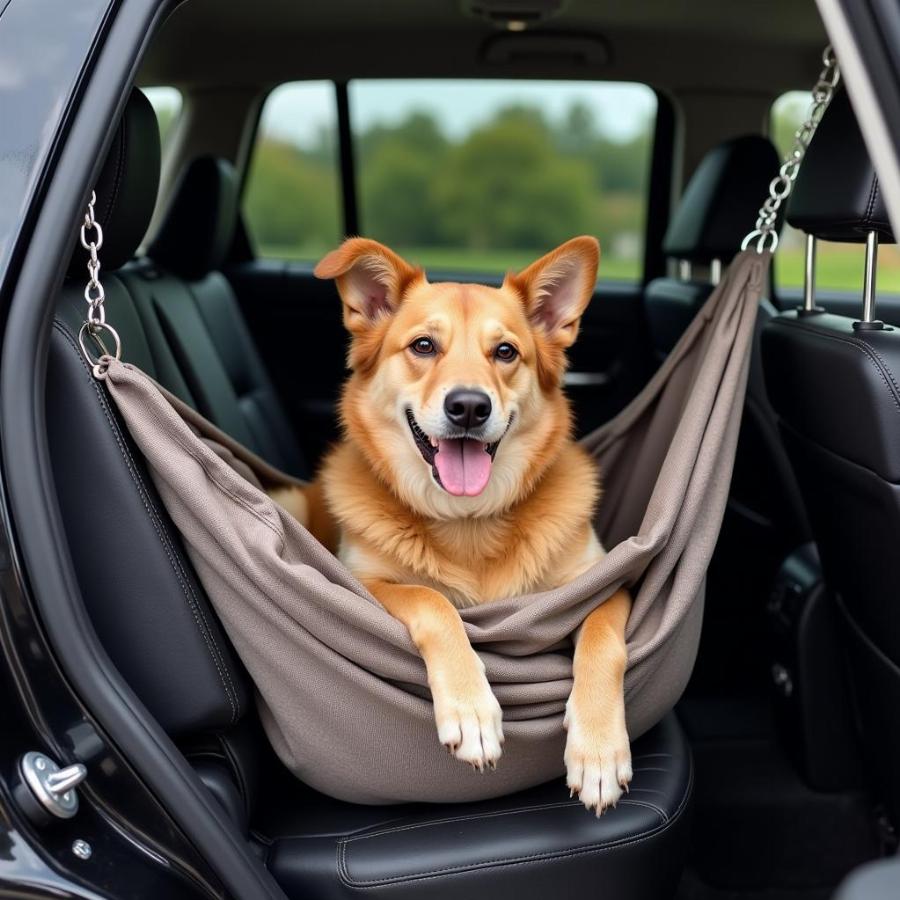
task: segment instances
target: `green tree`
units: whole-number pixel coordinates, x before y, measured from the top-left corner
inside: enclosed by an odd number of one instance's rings
[[[270,138],[263,138],[255,150],[249,177],[250,188],[245,195],[244,211],[247,218],[249,231],[258,245],[273,250],[277,248],[308,249],[313,256],[334,245],[340,234],[337,174],[332,156],[329,166],[290,143]]]
[[[494,120],[475,130],[449,153],[441,179],[435,185],[434,196],[447,242],[480,250],[492,248],[543,248],[573,234],[590,229],[592,175],[583,160],[562,157],[557,153],[553,135],[539,111],[515,107],[501,111]]]
[[[792,147],[795,132],[803,121],[809,105],[809,96],[804,92],[792,92],[779,100],[773,109],[770,125],[770,136],[778,151],[780,156],[784,156]]]
[[[377,125],[360,136],[358,147],[358,173],[361,211],[365,233],[387,243],[414,245],[432,245],[440,241],[441,231],[432,196],[434,183],[440,178],[448,143],[433,118],[428,113],[414,112],[396,126]]]

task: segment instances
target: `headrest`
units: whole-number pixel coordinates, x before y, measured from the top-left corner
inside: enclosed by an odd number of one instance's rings
[[[778,174],[779,160],[775,148],[767,138],[759,135],[747,135],[730,140],[714,148],[705,155],[692,177],[671,220],[663,242],[663,250],[667,256],[705,264],[713,259],[730,260],[740,248],[743,238],[753,229],[760,207],[767,196],[770,182]]]
[[[148,250],[148,255],[156,262],[184,279],[197,280],[221,266],[231,245],[238,213],[238,192],[236,175],[231,164],[227,161],[209,156],[195,158],[183,173],[156,238]]]
[[[147,97],[135,87],[128,101],[103,167],[95,185],[96,198],[95,217],[103,231],[103,245],[99,256],[104,270],[116,270],[132,258],[147,230],[156,201],[160,174],[160,135],[156,115]],[[78,242],[69,269],[70,277],[86,277],[87,253]]]
[[[800,168],[787,211],[787,220],[794,227],[823,239],[842,242],[864,242],[868,231],[876,230],[883,241],[893,242],[894,238],[883,196],[846,91],[841,90],[834,95],[812,139]]]

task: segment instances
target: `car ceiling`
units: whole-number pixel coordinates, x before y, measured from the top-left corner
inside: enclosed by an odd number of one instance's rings
[[[296,0],[186,0],[176,8],[151,45],[139,76],[140,84],[170,84],[185,88],[268,85],[294,79],[372,77],[548,77],[642,81],[677,94],[696,92],[773,93],[807,85],[818,70],[818,56],[827,40],[813,0],[565,0],[560,12],[524,33],[547,35],[542,42],[531,43],[524,58],[511,62],[489,62],[485,57],[485,42],[509,33],[468,13],[466,0],[331,0],[322,3]],[[609,49],[607,62],[587,64],[573,60],[551,34],[598,35]]]

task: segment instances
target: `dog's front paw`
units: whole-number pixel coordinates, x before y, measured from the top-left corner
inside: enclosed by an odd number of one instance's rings
[[[453,671],[433,680],[431,685],[439,740],[453,756],[483,773],[486,768],[494,769],[501,756],[504,738],[502,726],[502,710],[492,691],[480,659],[473,651],[471,657],[464,666],[456,666]]]
[[[603,716],[570,699],[567,704],[564,724],[568,732],[564,758],[567,772],[567,784],[572,794],[577,794],[587,809],[594,811],[598,817],[610,806],[615,806],[631,781],[632,771],[630,745],[624,720],[624,711],[620,714]]]

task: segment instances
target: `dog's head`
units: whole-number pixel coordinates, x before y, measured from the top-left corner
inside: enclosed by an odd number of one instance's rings
[[[353,373],[345,389],[341,413],[346,434],[360,446],[371,466],[409,506],[423,514],[444,519],[501,512],[526,494],[558,454],[570,431],[570,411],[561,391],[566,350],[577,337],[580,318],[594,291],[600,247],[594,238],[583,236],[566,242],[519,273],[507,275],[500,288],[460,283],[429,283],[424,274],[377,241],[351,238],[317,264],[316,276],[335,280],[343,305],[343,321],[351,336],[348,360]]]

